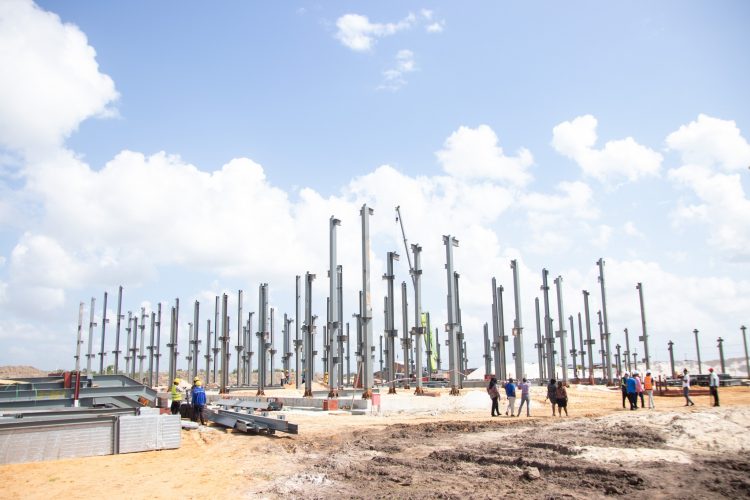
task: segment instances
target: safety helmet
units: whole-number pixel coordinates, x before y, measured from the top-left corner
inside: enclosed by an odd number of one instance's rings
[[[177,378],[174,379],[174,384],[179,384],[181,383],[181,379]]]
[[[195,376],[197,377],[194,377],[194,382],[197,382],[201,380],[199,376]]]
[[[650,369],[649,371],[648,369],[646,372],[647,375],[650,375],[651,373]]]
[[[708,370],[709,372],[713,372],[714,370],[711,366]]]
[[[196,380],[195,384],[197,387],[201,387],[203,385],[201,380]]]

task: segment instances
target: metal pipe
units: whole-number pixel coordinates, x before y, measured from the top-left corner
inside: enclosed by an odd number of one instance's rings
[[[726,368],[724,355],[723,344],[723,340],[720,336],[717,340],[720,358],[721,369],[721,373],[724,374],[726,373]]]
[[[699,330],[695,329],[693,331],[695,338],[696,350],[697,354],[698,368],[698,373],[702,375],[702,367],[700,353],[700,348],[699,344],[698,337]]]

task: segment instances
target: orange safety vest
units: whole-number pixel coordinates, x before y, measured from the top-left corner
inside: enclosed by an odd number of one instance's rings
[[[653,380],[651,376],[647,375],[644,379],[644,389],[647,390],[652,390],[653,388]]]

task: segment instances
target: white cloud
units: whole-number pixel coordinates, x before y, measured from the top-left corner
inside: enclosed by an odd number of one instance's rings
[[[533,156],[526,148],[521,148],[515,157],[506,156],[498,143],[498,138],[492,129],[486,125],[481,125],[474,129],[462,126],[447,138],[444,144],[444,148],[436,153],[437,158],[445,172],[455,177],[467,179],[488,179],[507,182],[513,185],[522,186],[531,181],[531,175],[526,171],[533,163]]]
[[[412,72],[416,69],[413,52],[404,48],[398,52],[396,56],[396,63],[395,67],[384,71],[383,74],[384,80],[378,88],[378,90],[383,90],[396,91],[408,83],[403,75]]]
[[[628,221],[623,225],[623,230],[626,235],[643,239],[646,237],[636,226],[633,221]]]
[[[625,139],[606,142],[602,149],[595,149],[597,120],[591,115],[584,115],[569,121],[563,122],[554,127],[552,145],[556,151],[573,160],[579,165],[585,175],[592,177],[602,182],[617,182],[621,180],[634,181],[647,176],[655,176],[659,174],[662,158],[660,154],[635,142],[633,138],[629,137]]]
[[[108,106],[118,97],[112,78],[99,71],[94,49],[88,44],[86,36],[75,26],[62,23],[58,15],[43,11],[28,0],[7,0],[0,3],[0,67],[5,68],[0,74],[0,146],[28,153],[58,147],[86,118],[114,113]]]
[[[428,23],[424,29],[429,33],[439,33],[443,31],[445,24],[445,20],[440,20],[432,22],[434,18],[434,14],[432,10],[422,9],[420,12],[422,19]]]
[[[410,14],[403,19],[395,23],[372,23],[367,16],[356,14],[345,14],[337,19],[336,24],[338,30],[335,36],[343,45],[353,50],[361,52],[371,50],[377,39],[393,35],[400,31],[406,30],[412,27],[416,20],[416,16]]]
[[[667,137],[666,142],[669,149],[680,153],[683,163],[701,165],[709,167],[715,165],[727,170],[746,169],[750,164],[750,146],[741,133],[735,122],[730,120],[723,120],[700,114],[696,120],[682,126]]]

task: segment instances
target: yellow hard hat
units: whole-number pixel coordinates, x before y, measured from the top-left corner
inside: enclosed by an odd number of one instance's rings
[[[194,377],[194,382],[197,382],[201,380],[199,376],[195,376],[197,377]]]
[[[195,383],[196,386],[198,387],[202,386],[202,381],[198,380]]]
[[[176,378],[174,380],[174,384],[180,384],[181,380],[182,379]]]

